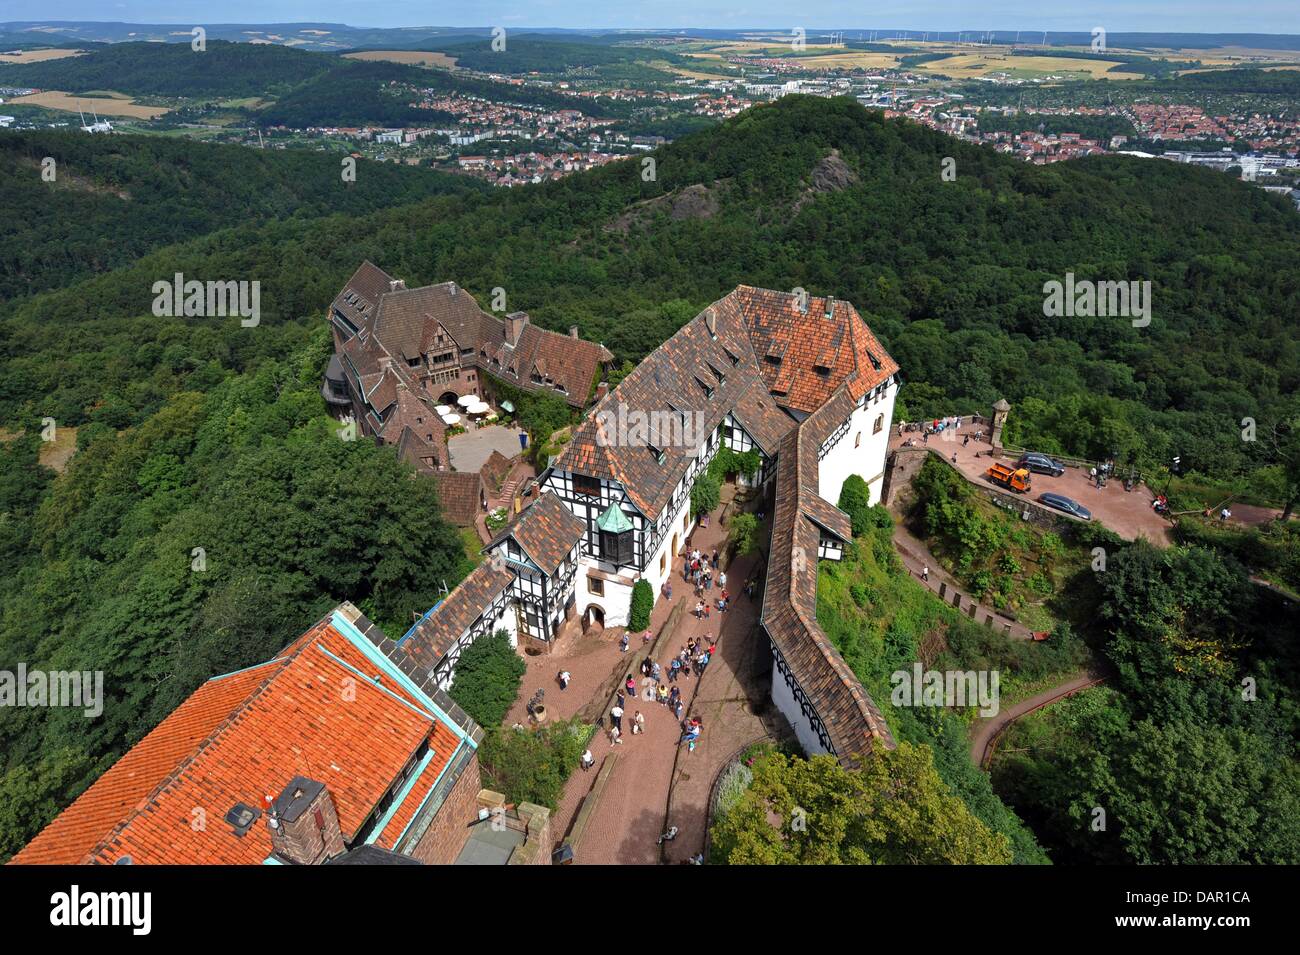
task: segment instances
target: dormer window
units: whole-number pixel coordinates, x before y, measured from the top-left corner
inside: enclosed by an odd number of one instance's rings
[[[703,391],[706,397],[707,398],[711,398],[714,392],[714,388],[696,376],[695,381]]]
[[[740,358],[734,354],[730,350],[723,348],[724,351],[734,368],[740,364]]]
[[[708,366],[710,370],[719,383],[725,383],[725,375],[710,363]]]
[[[769,354],[765,356],[765,362],[774,367],[780,367],[782,360],[780,355]]]
[[[822,378],[828,378],[831,373],[831,369],[825,365],[819,364],[815,364],[813,367],[815,374]]]

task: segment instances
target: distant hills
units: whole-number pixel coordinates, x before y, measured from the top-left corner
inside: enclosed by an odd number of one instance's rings
[[[412,283],[454,280],[475,294],[500,286],[540,324],[602,341],[622,360],[638,361],[705,305],[741,283],[837,295],[855,303],[904,369],[903,416],[982,411],[1002,396],[1016,404],[1029,436],[1048,450],[1088,457],[1134,453],[1159,461],[1176,452],[1191,470],[1222,475],[1248,474],[1259,448],[1240,440],[1240,419],[1274,420],[1300,388],[1300,290],[1293,278],[1300,219],[1286,201],[1216,172],[1172,163],[1107,156],[1037,167],[905,121],[890,121],[851,100],[790,96],[658,149],[656,180],[643,181],[638,162],[617,163],[540,187],[441,197],[355,217],[261,225],[182,242],[102,276],[21,303],[6,320],[4,333],[30,350],[19,359],[31,394],[49,394],[63,421],[83,415],[77,383],[57,373],[62,355],[88,347],[76,331],[82,315],[115,315],[114,331],[132,338],[152,334],[125,309],[141,286],[173,271],[261,278],[265,325],[314,319],[363,257]],[[1069,273],[1096,281],[1151,281],[1153,307],[1150,327],[1137,328],[1124,318],[1047,317],[1042,286]],[[26,393],[0,396],[0,419],[24,411]],[[939,177],[944,158],[955,160],[956,181]],[[111,366],[127,382],[145,369]],[[852,175],[826,175],[831,156]]]
[[[394,82],[508,102],[524,99],[520,87],[392,62],[354,60],[330,54],[263,44],[251,44],[209,39],[203,52],[193,51],[189,45],[132,42],[96,47],[85,55],[29,64],[0,66],[0,84],[82,93],[109,90],[135,96],[213,99],[259,97],[277,100],[260,111],[249,110],[249,123],[300,127],[316,125],[407,125],[446,119],[427,110],[410,110],[408,102],[383,88]],[[525,97],[530,104],[554,108],[580,108],[589,115],[612,116],[630,113],[630,104],[575,98],[560,92],[531,87]],[[532,55],[525,44],[518,56]]]
[[[0,302],[66,285],[132,262],[155,249],[232,227],[345,213],[356,216],[442,194],[486,191],[481,181],[397,164],[363,162],[353,183],[343,182],[339,154],[302,150],[262,150],[145,136],[88,136],[79,132],[41,131],[0,134],[0,206],[7,212],[0,230]],[[55,161],[55,182],[43,181],[40,164],[47,156]]]
[[[266,42],[318,51],[337,52],[358,48],[434,49],[469,37],[490,37],[492,26],[456,27],[427,26],[395,28],[361,27],[320,21],[264,24],[202,24],[209,38],[240,42]],[[142,41],[189,43],[189,25],[50,20],[0,22],[0,49],[15,42],[29,46]],[[1180,49],[1199,50],[1226,47],[1272,50],[1300,50],[1300,35],[1245,33],[1110,32],[1107,36],[1108,47],[1130,49]],[[508,32],[560,40],[616,42],[637,38],[683,35],[709,39],[737,39],[759,34],[768,36],[788,34],[790,30],[758,27],[741,29],[676,29],[596,30],[519,27]],[[808,31],[810,39],[822,34],[843,33],[846,42],[861,42],[876,34],[878,40],[936,38],[956,40],[960,32],[971,38],[985,33],[975,29],[933,31],[881,29],[870,27],[839,27]],[[1092,39],[1089,31],[1041,31],[1025,29],[991,31],[991,41],[1000,44],[1042,42],[1054,46],[1089,46]]]

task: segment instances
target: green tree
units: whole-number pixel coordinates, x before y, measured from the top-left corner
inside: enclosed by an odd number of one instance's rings
[[[480,637],[465,648],[456,662],[454,679],[449,694],[482,728],[498,727],[514,703],[527,668],[525,662],[510,644],[508,632],[500,629],[490,636]]]
[[[712,835],[720,858],[731,864],[1007,864],[1012,858],[1006,837],[992,834],[945,786],[934,769],[929,748],[902,742],[896,750],[873,754],[859,770],[845,770],[833,756],[820,755],[805,759],[773,753],[760,758],[754,767],[753,783],[732,809],[715,822]]]

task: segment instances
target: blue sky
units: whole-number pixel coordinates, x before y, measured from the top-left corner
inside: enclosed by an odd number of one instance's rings
[[[365,26],[667,27],[776,27],[944,30],[1087,30],[1100,25],[1111,31],[1300,33],[1300,2],[1296,0],[1099,0],[996,0],[986,3],[950,0],[802,0],[605,0],[477,0],[473,2],[438,2],[434,0],[123,0],[5,0],[0,6],[0,20],[57,19],[193,24],[243,22],[325,21]]]

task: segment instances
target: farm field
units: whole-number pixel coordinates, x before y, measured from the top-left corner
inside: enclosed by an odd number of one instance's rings
[[[1012,56],[1005,53],[988,52],[984,53],[966,53],[920,65],[920,69],[933,74],[957,78],[986,75],[1001,72],[1014,76],[1027,77],[1047,75],[1066,75],[1094,79],[1142,79],[1142,74],[1120,71],[1110,72],[1111,68],[1120,65],[1120,61],[1092,60],[1045,55],[1041,56]]]
[[[404,50],[393,50],[391,51],[368,51],[344,54],[344,58],[372,61],[383,61],[425,67],[434,67],[450,69],[456,69],[456,58],[440,52]]]
[[[74,95],[59,91],[46,91],[10,99],[9,104],[39,106],[67,112],[92,111],[101,116],[120,116],[141,119],[154,119],[171,111],[166,107],[141,105],[131,98],[117,94],[109,96],[98,96]]]
[[[0,53],[0,65],[10,64],[17,65],[57,60],[82,55],[85,51],[70,49],[38,49],[11,53]]]

